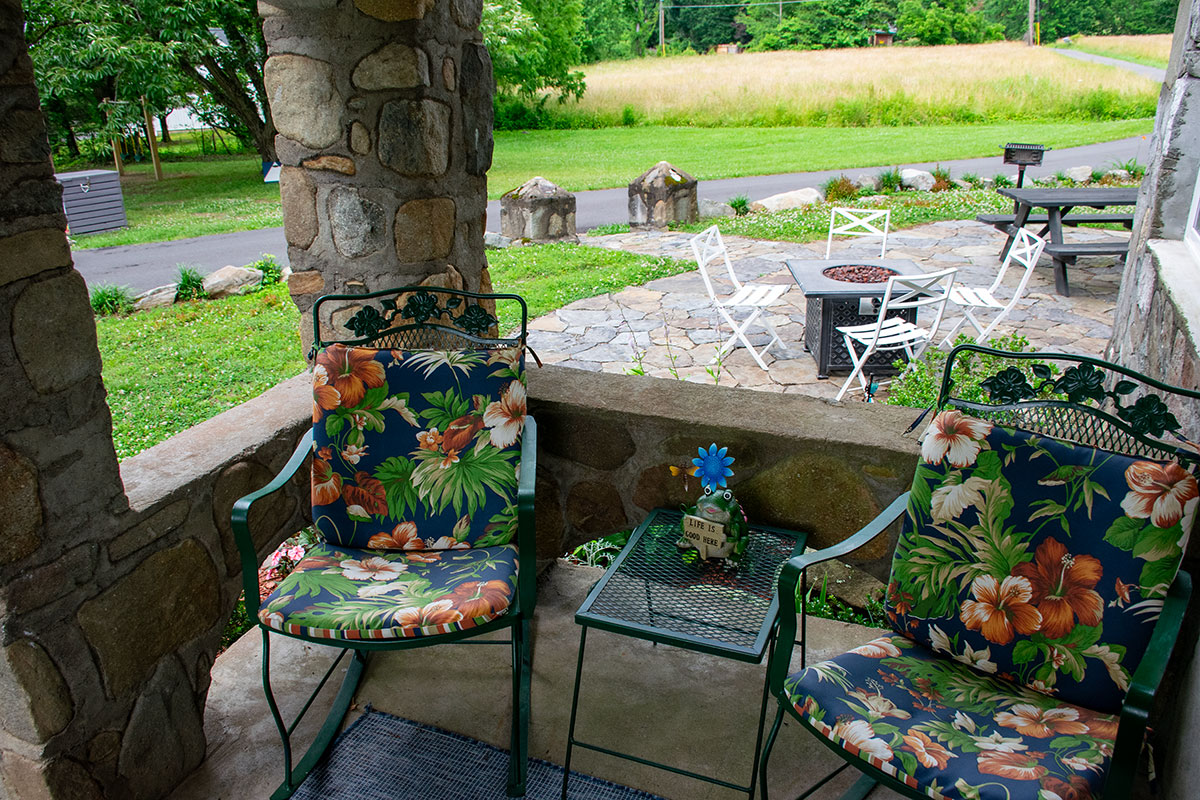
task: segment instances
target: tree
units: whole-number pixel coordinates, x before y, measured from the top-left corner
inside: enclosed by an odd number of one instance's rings
[[[578,32],[581,23],[580,0],[485,0],[481,27],[492,61],[498,92],[518,95],[527,100],[534,100],[544,92],[558,92],[560,101],[572,96],[579,97],[584,92],[583,74],[570,68],[581,61]]]
[[[974,43],[1002,39],[1005,31],[1001,25],[987,22],[979,12],[968,8],[968,0],[904,0],[900,3],[897,21],[899,36],[904,39],[910,39],[924,45],[937,45],[961,43]]]
[[[788,7],[781,18],[776,8],[768,6],[749,7],[740,18],[752,37],[751,49],[762,50],[795,49],[818,49],[863,46],[868,44],[871,32],[877,29],[887,29],[896,19],[895,0],[825,0]]]
[[[1111,35],[1169,33],[1173,30],[1178,4],[1178,0],[1140,0],[1133,2],[1126,0],[1038,0],[1038,15],[1042,42],[1078,34],[1093,35]],[[1007,38],[1018,39],[1024,36],[1027,25],[1028,0],[984,0],[983,13],[988,19],[1002,25]]]

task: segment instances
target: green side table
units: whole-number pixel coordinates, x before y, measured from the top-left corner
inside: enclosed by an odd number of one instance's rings
[[[637,529],[574,616],[581,629],[561,797],[566,798],[573,747],[577,746],[644,764],[745,793],[753,798],[769,691],[765,674],[753,766],[748,786],[655,762],[605,747],[576,740],[574,735],[588,628],[593,628],[758,665],[773,647],[778,609],[777,578],[785,561],[803,552],[807,534],[752,524],[748,548],[737,569],[727,569],[716,561],[685,561],[676,544],[682,532],[680,511],[656,508]]]

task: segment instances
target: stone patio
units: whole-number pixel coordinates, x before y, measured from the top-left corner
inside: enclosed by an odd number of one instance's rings
[[[530,323],[530,344],[544,363],[612,373],[627,373],[640,367],[647,375],[713,383],[715,346],[729,335],[727,327],[717,331],[718,318],[696,270],[617,292],[577,301]],[[789,258],[812,259],[824,257],[823,241],[804,244],[725,237],[727,248],[740,280],[791,285],[780,312],[771,317],[787,348],[767,352],[768,372],[761,370],[742,347],[725,355],[719,370],[720,385],[833,399],[845,375],[837,372],[828,380],[818,380],[815,360],[802,346],[805,318],[804,297],[783,263]],[[1034,348],[1101,356],[1108,343],[1121,275],[1121,265],[1113,258],[1088,258],[1069,269],[1071,297],[1056,295],[1050,259],[1044,258],[1031,279],[1024,298],[997,330],[998,336],[1015,330],[1027,337]],[[971,220],[936,222],[891,233],[886,257],[910,259],[927,272],[957,265],[960,280],[972,286],[990,286],[999,267],[998,255],[1005,238],[993,228]],[[582,244],[691,261],[690,233],[639,231],[605,236],[581,236]],[[833,258],[877,256],[876,245],[855,239],[834,243]],[[1100,241],[1111,238],[1129,238],[1126,232],[1080,228],[1067,230],[1067,241]],[[945,331],[954,323],[953,305],[948,308]],[[765,343],[768,335],[760,332],[757,344]]]

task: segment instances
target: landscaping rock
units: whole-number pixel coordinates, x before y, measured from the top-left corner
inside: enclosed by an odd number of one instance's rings
[[[932,189],[936,181],[933,175],[928,171],[909,168],[901,171],[901,183],[904,188],[928,191]]]
[[[952,182],[957,188],[964,190],[969,190],[973,188],[973,185],[969,182],[965,180],[961,179],[953,179]]]
[[[228,265],[206,276],[203,282],[203,290],[209,299],[213,299],[244,294],[252,290],[261,284],[263,276],[262,270],[250,267],[239,267]]]
[[[862,191],[874,192],[879,190],[880,186],[880,181],[877,175],[865,174],[854,179],[854,184]]]
[[[575,224],[576,202],[575,196],[541,176],[535,176],[519,187],[504,194],[501,199],[501,234],[514,239],[526,239],[536,242],[550,242],[557,241],[578,242]]]
[[[730,204],[712,200],[705,198],[701,198],[698,205],[700,217],[704,218],[723,217],[732,217],[737,214]]]
[[[699,217],[696,179],[665,161],[661,161],[628,185],[629,220],[631,227],[666,228],[671,221],[695,222]]]
[[[1131,181],[1133,177],[1126,169],[1111,169],[1105,173],[1105,177],[1121,182]]]
[[[1064,174],[1067,178],[1076,183],[1085,183],[1090,182],[1093,170],[1091,166],[1087,165],[1082,165],[1065,170]]]
[[[795,208],[799,208],[822,202],[824,198],[823,193],[818,189],[811,187],[806,187],[794,191],[773,195],[754,202],[750,205],[751,211],[762,212],[772,212]]]
[[[133,310],[140,311],[155,308],[168,306],[174,303],[178,285],[173,283],[145,291],[134,298]]]
[[[493,249],[491,250],[505,249],[512,245],[513,240],[503,235],[492,232],[485,232],[484,237],[484,243],[485,249]]]

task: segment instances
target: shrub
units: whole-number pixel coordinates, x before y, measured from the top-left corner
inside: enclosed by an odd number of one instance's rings
[[[827,202],[835,202],[856,199],[860,193],[858,186],[851,180],[844,175],[828,180],[822,187]]]
[[[946,168],[943,168],[939,165],[934,168],[931,173],[935,180],[931,190],[935,192],[946,191],[955,188],[950,171]]]
[[[749,197],[744,194],[733,197],[728,200],[728,204],[734,211],[736,216],[743,216],[749,213]]]
[[[282,268],[274,255],[263,253],[261,258],[248,266],[262,271],[263,275],[261,286],[271,285],[279,282],[282,278]]]
[[[1100,169],[1093,169],[1091,176],[1091,181],[1095,183],[1101,182],[1105,177],[1105,171]]]
[[[995,175],[993,179],[993,186],[996,188],[1011,188],[1014,184],[1013,180],[1008,175],[1000,173]]]
[[[637,125],[639,121],[639,116],[633,106],[626,104],[622,110],[621,123],[622,125],[627,127]]]
[[[897,378],[889,387],[886,404],[928,409],[937,401],[948,352],[932,345],[912,368]],[[988,355],[976,353],[968,353],[956,358],[953,376],[956,396],[967,400],[986,401],[986,393],[978,384],[1005,366],[1018,365],[1031,381],[1035,382],[1031,368],[1038,360],[1014,362]],[[986,346],[1008,352],[1025,352],[1029,346],[1028,340],[1016,332],[1007,335],[990,339]],[[973,341],[971,337],[961,333],[955,340],[955,345]]]
[[[980,176],[974,173],[966,173],[962,175],[962,179],[969,184],[972,188],[977,189],[983,188],[984,182]]]
[[[89,296],[91,306],[95,315],[101,316],[131,313],[133,306],[133,296],[131,290],[127,287],[108,284],[101,284],[91,289]]]
[[[1146,171],[1146,167],[1138,162],[1136,158],[1132,158],[1124,162],[1114,162],[1114,169],[1122,169],[1129,173],[1135,180],[1141,180],[1144,176]]]
[[[879,191],[886,193],[897,192],[903,189],[901,174],[900,168],[894,167],[889,169],[880,171],[877,176],[879,187]]]
[[[203,287],[203,276],[196,268],[180,264],[177,283],[176,301],[202,299],[206,296]]]

